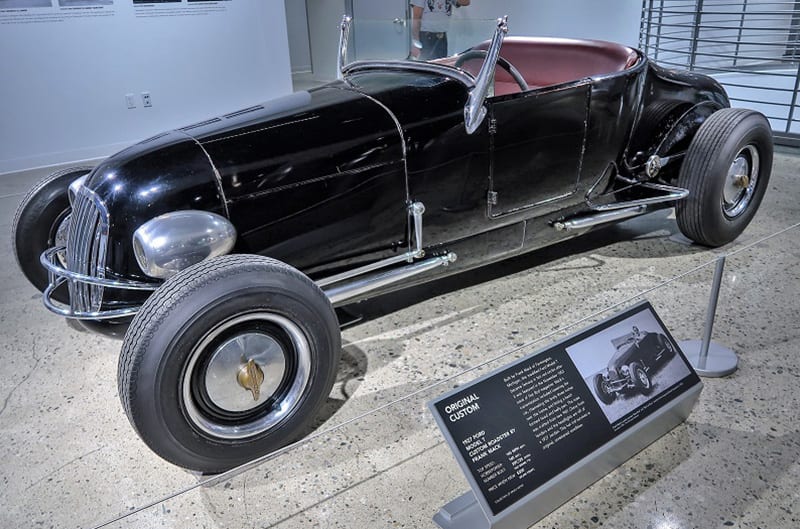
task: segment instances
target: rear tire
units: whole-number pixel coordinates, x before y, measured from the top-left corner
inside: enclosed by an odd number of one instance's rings
[[[676,215],[679,228],[685,236],[700,244],[713,247],[721,246],[734,240],[742,233],[754,216],[767,188],[772,165],[773,153],[772,133],[768,120],[761,114],[751,110],[726,108],[713,113],[701,126],[690,145],[680,171],[677,185],[689,190],[689,196],[676,204]]]
[[[31,284],[43,293],[49,283],[48,274],[40,262],[40,256],[46,250],[55,246],[58,237],[60,244],[65,244],[66,233],[61,225],[71,212],[68,194],[69,185],[75,180],[91,171],[92,167],[74,167],[53,173],[40,181],[25,196],[18,207],[12,223],[12,239],[13,251],[20,269]],[[69,299],[65,289],[57,289],[52,298],[62,303],[68,303]],[[60,226],[63,233],[58,234]]]
[[[123,342],[118,371],[119,394],[129,420],[145,443],[162,458],[182,467],[207,473],[222,472],[278,449],[306,434],[334,384],[341,346],[337,319],[328,299],[318,286],[297,270],[279,261],[255,255],[229,255],[203,261],[170,278],[146,301],[133,320]]]

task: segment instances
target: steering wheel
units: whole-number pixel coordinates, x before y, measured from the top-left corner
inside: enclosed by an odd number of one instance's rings
[[[529,86],[518,70],[511,63],[501,56],[498,56],[497,64],[509,74],[519,86],[523,92],[529,90]],[[455,67],[460,67],[465,62],[472,59],[481,58],[485,58],[488,53],[486,50],[471,50],[464,53],[458,57],[454,64]]]

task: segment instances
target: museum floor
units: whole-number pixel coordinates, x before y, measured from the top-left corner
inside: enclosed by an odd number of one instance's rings
[[[43,309],[39,295],[22,277],[13,258],[9,236],[13,213],[22,195],[45,170],[0,177],[0,330],[0,527],[259,528],[263,527],[426,528],[439,507],[469,488],[425,405],[431,398],[642,299],[650,300],[676,339],[700,338],[716,255],[728,254],[713,339],[738,351],[740,369],[725,379],[707,379],[697,407],[684,423],[535,525],[542,528],[800,528],[800,266],[800,155],[785,152],[777,156],[769,191],[755,221],[735,243],[715,251],[683,243],[670,210],[657,212],[533,254],[355,307],[366,319],[343,332],[344,349],[339,378],[317,432],[303,442],[246,468],[213,478],[188,473],[157,458],[135,435],[117,399],[116,376],[119,342],[81,331]]]

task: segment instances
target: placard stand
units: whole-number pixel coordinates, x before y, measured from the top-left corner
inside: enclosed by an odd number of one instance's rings
[[[699,384],[675,400],[587,457],[578,462],[508,509],[497,516],[486,516],[471,490],[442,507],[433,519],[442,529],[517,529],[533,525],[599,479],[603,477],[681,423],[688,417],[701,392],[703,386]]]
[[[607,320],[434,399],[428,405],[471,486],[471,491],[449,502],[434,515],[433,520],[443,529],[516,529],[532,525],[687,419],[701,392],[703,385],[648,302],[644,302]],[[631,374],[628,385],[614,384],[620,373]],[[636,380],[639,367],[647,367],[641,371],[648,384]],[[630,357],[632,347],[639,349],[639,357]],[[621,357],[626,369],[617,368]]]
[[[733,373],[738,367],[738,357],[732,349],[718,343],[711,341],[711,337],[721,285],[725,262],[725,255],[717,259],[709,303],[706,314],[703,339],[681,341],[680,346],[698,374],[707,377],[722,377]]]

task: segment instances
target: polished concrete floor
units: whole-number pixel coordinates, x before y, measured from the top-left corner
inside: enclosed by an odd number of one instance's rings
[[[116,388],[116,366],[120,342],[83,332],[43,309],[39,295],[22,277],[11,254],[10,225],[18,201],[44,170],[0,177],[0,307],[0,527],[121,527],[215,528],[298,527],[434,527],[431,518],[439,507],[469,488],[426,408],[428,400],[642,298],[649,299],[677,339],[700,338],[715,256],[729,253],[713,338],[739,352],[740,369],[727,378],[707,379],[699,403],[687,421],[538,523],[535,527],[593,527],[673,529],[698,527],[775,528],[800,527],[800,327],[797,322],[800,303],[800,227],[758,241],[800,222],[800,156],[786,152],[777,157],[769,190],[756,220],[734,244],[714,251],[684,243],[670,211],[657,212],[509,262],[359,305],[365,321],[343,331],[344,350],[339,379],[325,411],[324,424],[306,441],[249,467],[211,479],[189,473],[160,460],[137,438],[119,404]]]

